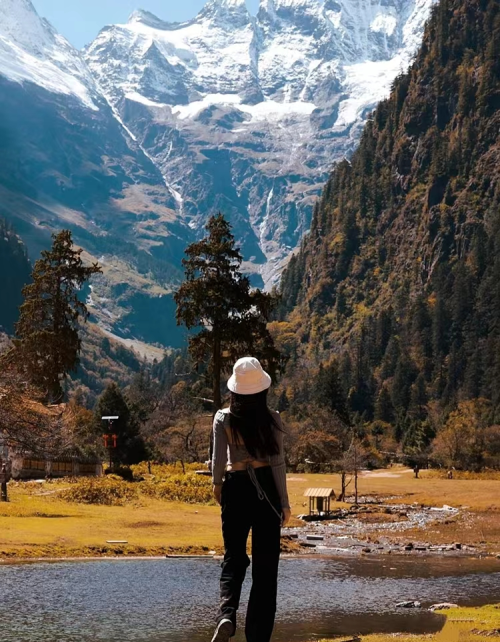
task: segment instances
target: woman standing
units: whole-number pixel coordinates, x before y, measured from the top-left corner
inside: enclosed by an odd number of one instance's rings
[[[267,393],[272,381],[256,358],[246,357],[237,361],[227,385],[231,393],[230,407],[217,412],[213,422],[214,448],[212,460],[212,473],[215,497],[222,508],[222,527],[225,551],[220,584],[220,607],[217,619],[217,627],[211,642],[227,642],[236,632],[236,615],[240,599],[242,584],[250,561],[246,552],[248,534],[252,529],[252,585],[246,618],[245,632],[247,642],[270,642],[275,621],[281,526],[286,524],[291,516],[286,484],[286,473],[283,446],[283,430],[279,413],[269,410],[267,403]]]

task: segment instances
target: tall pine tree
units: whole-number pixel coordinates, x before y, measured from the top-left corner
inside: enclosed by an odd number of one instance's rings
[[[189,338],[189,351],[197,367],[206,364],[212,380],[214,412],[221,407],[221,376],[238,358],[250,354],[262,360],[273,377],[279,367],[280,355],[266,326],[275,303],[273,296],[251,289],[249,279],[240,272],[242,257],[235,243],[230,226],[221,213],[210,218],[206,227],[208,236],[188,247],[185,252],[187,256],[183,261],[186,280],[175,295],[178,325],[184,324],[188,329],[202,328]]]
[[[319,406],[326,408],[333,414],[337,416],[345,426],[350,426],[351,422],[346,395],[341,383],[337,362],[333,361],[324,367],[321,363],[314,385],[314,397]]]
[[[79,292],[86,281],[94,274],[101,272],[101,268],[95,263],[88,267],[84,266],[81,256],[82,250],[74,248],[71,233],[68,229],[53,235],[52,249],[42,252],[42,258],[36,262],[32,272],[33,282],[23,288],[24,303],[20,306],[20,317],[16,327],[15,347],[10,356],[16,367],[24,373],[30,381],[44,392],[47,401],[58,402],[63,396],[61,381],[78,366],[81,346],[79,331],[80,322],[87,320],[89,314],[85,305],[79,298]]]

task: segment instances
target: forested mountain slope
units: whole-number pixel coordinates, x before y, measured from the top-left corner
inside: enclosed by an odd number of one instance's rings
[[[390,98],[380,104],[365,127],[359,148],[350,160],[339,163],[328,180],[314,214],[311,231],[287,269],[282,280],[283,302],[292,328],[299,331],[303,354],[321,363],[338,354],[341,374],[349,393],[351,408],[367,417],[396,422],[402,431],[409,431],[428,416],[433,407],[449,408],[461,400],[484,397],[492,401],[492,420],[500,421],[500,7],[499,0],[440,0],[427,26],[423,44],[409,72],[395,80]]]

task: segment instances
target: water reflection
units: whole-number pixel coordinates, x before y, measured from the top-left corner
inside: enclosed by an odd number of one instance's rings
[[[158,561],[113,561],[43,564],[0,567],[0,639],[4,642],[156,642],[200,642],[209,640],[217,599],[219,564],[212,560],[191,560],[171,559]],[[423,611],[402,612],[394,606],[399,600],[418,599],[425,605],[438,601],[455,601],[464,604],[477,604],[500,601],[500,562],[483,560],[394,558],[388,557],[377,559],[284,559],[280,571],[279,617],[274,638],[275,642],[302,642],[326,635],[356,633],[405,631],[419,633],[438,631],[442,624],[442,617]],[[247,602],[248,582],[242,600]],[[239,642],[244,639],[240,631],[235,640]]]

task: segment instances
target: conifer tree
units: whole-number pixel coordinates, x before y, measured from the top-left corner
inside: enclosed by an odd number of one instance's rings
[[[338,366],[335,361],[326,366],[321,364],[313,387],[315,400],[320,406],[326,408],[340,419],[344,425],[351,426],[351,421],[348,408],[347,399],[341,383]]]
[[[374,415],[376,420],[387,423],[393,422],[394,418],[394,410],[390,394],[388,388],[384,385],[381,389],[378,395],[375,406],[375,411]]]
[[[108,434],[110,430],[109,424],[102,420],[102,416],[118,416],[118,419],[113,421],[111,428],[111,434],[117,435],[116,448],[112,448],[112,456],[113,464],[124,464],[128,465],[138,463],[147,458],[147,452],[144,442],[139,433],[139,423],[130,408],[127,400],[123,395],[120,389],[115,383],[110,383],[97,401],[94,411],[94,424],[97,435]],[[113,444],[112,440],[107,442]]]
[[[44,391],[47,401],[61,401],[63,394],[60,380],[66,378],[67,374],[75,370],[79,362],[81,343],[79,332],[80,322],[87,320],[89,314],[85,305],[79,298],[80,289],[93,274],[100,273],[101,269],[97,263],[87,267],[83,263],[81,256],[82,250],[73,248],[72,234],[68,229],[52,235],[53,241],[51,249],[42,252],[42,258],[36,261],[32,273],[33,282],[23,288],[24,303],[20,306],[20,316],[16,328],[15,347],[11,357],[15,364],[28,378],[32,383]]]
[[[423,420],[426,416],[428,399],[427,395],[424,375],[420,373],[411,388],[410,397],[409,412],[412,417],[417,420]]]
[[[400,359],[396,368],[392,383],[391,397],[394,408],[400,412],[406,412],[408,409],[410,401],[411,389],[414,377],[413,364],[404,355]]]
[[[279,364],[280,356],[267,329],[267,323],[275,303],[274,297],[257,290],[252,291],[248,277],[242,275],[240,271],[242,256],[236,247],[230,226],[221,213],[210,218],[206,227],[209,236],[191,245],[185,251],[187,258],[183,260],[186,279],[174,297],[177,305],[177,325],[183,324],[189,329],[202,328],[189,338],[189,352],[197,367],[208,362],[208,372],[212,379],[214,412],[221,407],[221,374],[239,358],[250,354],[262,360],[272,376],[276,374]]]

